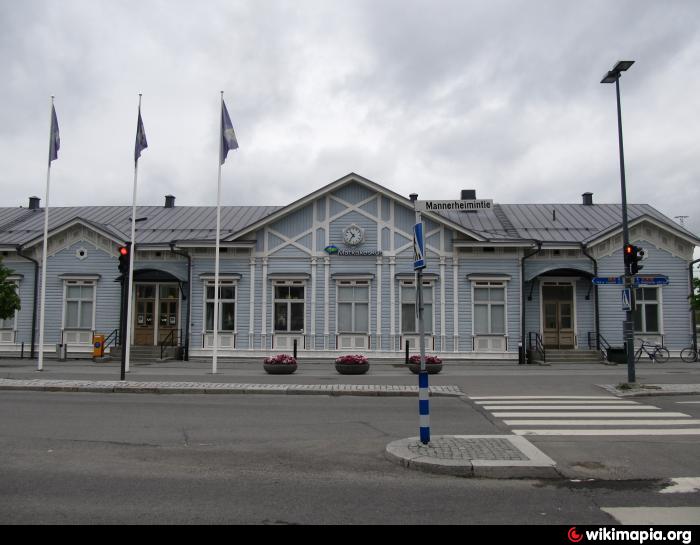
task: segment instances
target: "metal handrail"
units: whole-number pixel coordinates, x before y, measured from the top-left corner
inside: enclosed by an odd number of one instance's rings
[[[159,343],[160,351],[160,358],[162,361],[164,350],[168,347],[172,347],[179,346],[179,341],[181,334],[181,329],[172,329],[168,335]],[[177,338],[175,335],[177,332]]]
[[[542,355],[542,361],[546,364],[546,351],[542,340],[542,336],[537,332],[528,332],[528,347],[532,352],[532,350],[536,351]],[[533,348],[533,336],[535,341]]]
[[[116,348],[116,346],[121,346],[120,337],[120,331],[118,327],[112,331],[106,338],[103,344],[104,348],[110,347],[112,342]]]

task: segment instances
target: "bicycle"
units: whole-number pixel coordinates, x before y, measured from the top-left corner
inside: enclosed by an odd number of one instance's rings
[[[669,351],[663,346],[657,343],[650,343],[643,340],[641,345],[635,353],[635,361],[639,362],[642,352],[646,353],[652,361],[661,364],[667,362],[670,357]]]
[[[691,345],[681,351],[680,355],[681,359],[685,362],[697,362],[700,358],[700,350],[696,350],[696,348]]]

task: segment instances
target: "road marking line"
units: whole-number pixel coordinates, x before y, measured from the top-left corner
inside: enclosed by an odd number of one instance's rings
[[[682,477],[680,478],[672,478],[670,482],[674,483],[659,492],[665,494],[672,493],[692,493],[700,490],[700,477]]]
[[[650,525],[697,525],[697,521],[700,520],[700,507],[695,507],[600,507],[601,510],[608,513],[622,524],[627,525],[636,525],[646,527]]]
[[[545,410],[616,410],[622,411],[637,410],[661,410],[657,407],[651,406],[636,406],[600,405],[596,406],[580,405],[495,405],[491,405],[482,407],[488,410],[534,410],[538,409]]]
[[[670,425],[696,425],[700,424],[700,419],[674,420],[666,420],[660,419],[656,420],[618,419],[605,420],[595,419],[584,419],[574,420],[570,419],[550,420],[538,420],[525,419],[521,420],[505,420],[504,423],[509,426],[527,425],[530,426],[560,426],[564,425],[571,426],[587,426],[591,425],[600,426],[625,425],[665,426]]]
[[[613,396],[478,396],[469,398],[473,400],[490,400],[511,399],[515,400],[520,399],[589,399],[612,400],[616,400],[617,398]]]
[[[572,404],[581,403],[585,400],[576,399],[576,400],[559,399],[561,400],[499,400],[479,401],[475,401],[475,404],[482,405],[495,404],[508,405],[543,404],[541,405],[552,404]],[[639,405],[639,402],[626,400],[619,400],[611,398],[606,400],[589,400],[585,403],[590,405],[609,404],[613,403],[617,405]]]
[[[517,435],[562,436],[621,436],[626,435],[630,436],[637,435],[643,435],[652,436],[657,435],[661,436],[676,435],[700,435],[700,428],[694,428],[692,429],[587,429],[583,430],[569,429],[554,430],[550,429],[543,430],[525,429],[514,429],[513,433]]]
[[[507,418],[518,417],[577,417],[581,416],[586,417],[617,417],[621,416],[621,412],[587,412],[583,413],[579,412],[505,412],[501,413],[492,413],[494,417],[500,418],[509,417]],[[648,417],[687,417],[690,416],[679,412],[660,412],[656,413],[634,412],[626,412],[623,416]]]
[[[684,401],[680,402],[676,402],[676,403],[681,404],[700,404],[700,401]]]

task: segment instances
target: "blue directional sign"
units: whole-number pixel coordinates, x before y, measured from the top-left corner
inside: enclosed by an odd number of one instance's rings
[[[597,285],[610,284],[624,284],[624,280],[623,277],[593,277],[592,280],[593,284]]]
[[[668,285],[669,281],[668,277],[664,275],[638,275],[634,277],[634,283],[641,285]]]
[[[424,269],[426,267],[425,258],[425,244],[423,228],[423,223],[418,223],[414,225],[414,270]]]
[[[622,293],[622,311],[632,311],[632,288],[624,288],[621,293]]]

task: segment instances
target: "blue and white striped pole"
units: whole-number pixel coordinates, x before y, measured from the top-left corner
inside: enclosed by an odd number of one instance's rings
[[[426,444],[430,442],[429,390],[429,382],[425,359],[425,346],[424,311],[422,281],[422,271],[426,267],[424,230],[420,213],[416,209],[416,223],[414,229],[414,251],[415,255],[414,268],[416,272],[416,303],[418,314],[418,321],[420,356],[419,387],[419,426],[421,443]],[[417,194],[412,194],[410,197],[414,205],[414,210],[416,206]]]

